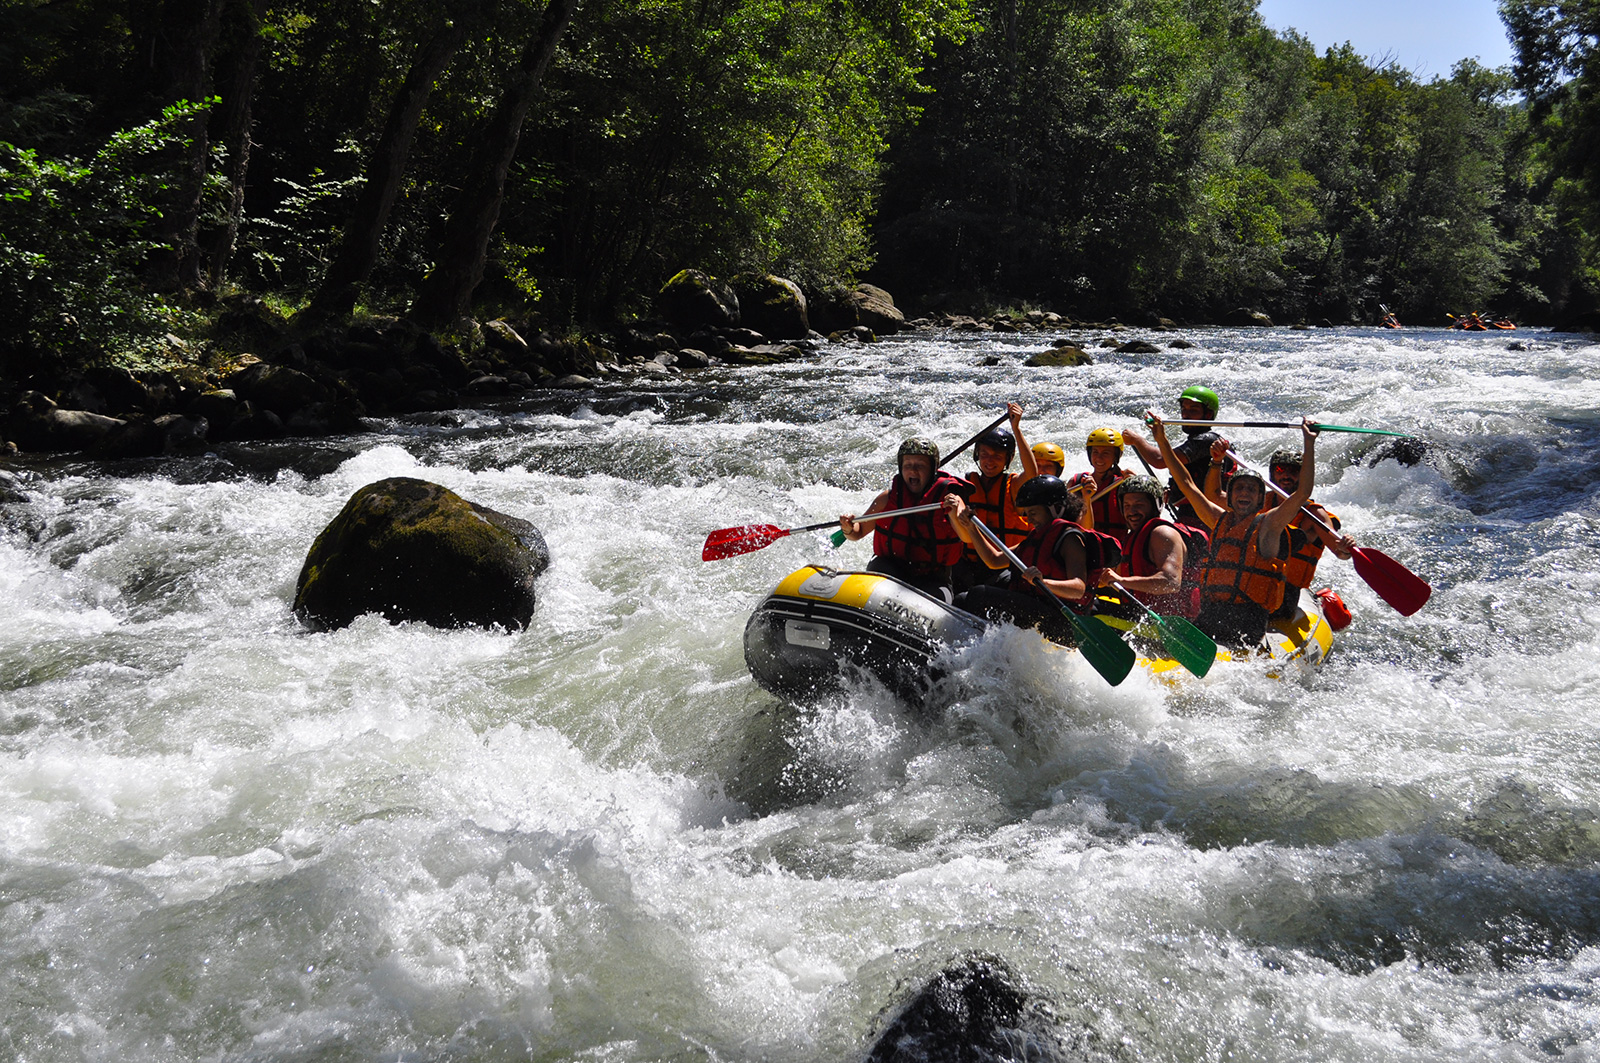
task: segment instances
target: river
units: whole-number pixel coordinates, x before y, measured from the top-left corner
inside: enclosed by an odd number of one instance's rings
[[[27,500],[0,506],[0,1057],[19,1061],[858,1060],[891,1009],[935,970],[974,951],[1003,959],[1089,1058],[1126,1060],[1578,1060],[1600,1051],[1600,345],[1540,332],[1205,330],[1180,333],[1197,346],[1063,370],[1022,366],[1043,337],[924,334],[823,351],[799,362],[538,393],[505,407],[385,422],[366,435],[222,448],[214,454],[108,465],[59,458],[16,461]],[[1312,419],[1414,432],[1430,445],[1419,465],[1382,459],[1383,437],[1323,433],[1316,493],[1361,541],[1397,557],[1436,588],[1422,612],[1403,619],[1331,556],[1321,570],[1357,614],[1326,667],[1297,682],[1238,665],[1168,686],[1139,670],[1114,690],[1081,661],[1013,630],[996,631],[962,657],[963,697],[923,720],[866,684],[823,706],[789,707],[753,685],[741,655],[744,620],[781,577],[807,561],[863,567],[868,540],[831,553],[824,533],[798,534],[729,561],[700,562],[706,532],[749,521],[794,526],[859,509],[885,484],[899,439],[917,432],[953,446],[1019,399],[1029,440],[1060,442],[1077,470],[1089,428],[1130,426],[1193,382],[1218,388],[1224,419]],[[359,486],[393,475],[419,476],[540,526],[552,550],[535,621],[525,632],[446,631],[363,618],[342,632],[307,633],[289,610],[308,545]],[[1297,434],[1237,431],[1242,453],[1260,459]]]

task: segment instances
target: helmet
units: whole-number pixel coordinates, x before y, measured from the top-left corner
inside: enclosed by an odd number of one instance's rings
[[[1124,478],[1118,486],[1117,491],[1119,499],[1129,493],[1141,493],[1149,495],[1158,512],[1162,502],[1164,491],[1158,479],[1151,475],[1134,475]]]
[[[903,458],[909,455],[928,456],[936,470],[940,463],[940,453],[938,445],[925,437],[910,437],[903,441],[897,452],[897,467],[903,463]]]
[[[1038,460],[1049,461],[1064,469],[1065,463],[1065,454],[1062,448],[1054,443],[1042,442],[1033,445],[1030,449]]]
[[[1235,485],[1245,480],[1254,480],[1264,496],[1268,493],[1265,478],[1255,471],[1241,468],[1230,478],[1224,493],[1230,498]]]
[[[1075,520],[1082,512],[1082,499],[1071,491],[1064,482],[1057,477],[1049,475],[1039,475],[1029,480],[1017,490],[1015,503],[1018,507],[1043,506],[1049,509],[1054,517]]]
[[[1215,418],[1220,406],[1220,401],[1214,390],[1201,385],[1192,385],[1184,390],[1180,396],[1180,401],[1187,400],[1199,403],[1206,409],[1211,417]]]
[[[1124,448],[1121,432],[1107,428],[1097,428],[1090,432],[1086,441],[1086,449],[1102,446],[1114,447],[1120,456]]]
[[[1268,462],[1269,469],[1288,468],[1299,470],[1303,464],[1303,455],[1300,451],[1281,449],[1274,452]]]
[[[1002,426],[997,426],[986,431],[977,437],[975,441],[975,447],[985,445],[1004,452],[1008,467],[1015,454],[1016,440],[1011,430]]]

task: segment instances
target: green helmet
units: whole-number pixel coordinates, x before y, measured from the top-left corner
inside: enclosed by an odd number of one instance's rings
[[[903,464],[903,458],[909,455],[928,456],[931,460],[933,466],[936,470],[940,463],[940,451],[938,445],[925,437],[910,437],[903,441],[897,452],[897,467]]]
[[[1164,492],[1159,480],[1152,475],[1134,475],[1125,478],[1117,487],[1118,499],[1129,493],[1141,493],[1149,495],[1158,512],[1161,506]]]
[[[1180,401],[1187,400],[1201,404],[1208,412],[1211,417],[1216,418],[1220,405],[1220,401],[1215,391],[1202,385],[1191,385],[1180,394]]]

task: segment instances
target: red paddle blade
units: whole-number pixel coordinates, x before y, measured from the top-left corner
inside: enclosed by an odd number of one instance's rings
[[[703,546],[702,561],[709,561],[722,559],[760,550],[780,538],[790,534],[788,530],[771,525],[747,525],[717,530],[709,533]]]
[[[1432,592],[1432,587],[1398,561],[1374,548],[1357,548],[1354,553],[1354,565],[1358,575],[1389,604],[1403,616],[1412,616],[1427,602]]]

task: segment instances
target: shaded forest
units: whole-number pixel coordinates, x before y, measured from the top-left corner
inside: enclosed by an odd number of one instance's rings
[[[812,290],[859,278],[883,285],[912,307],[1037,304],[1084,316],[1155,313],[1201,323],[1249,306],[1283,320],[1374,321],[1379,300],[1418,324],[1477,309],[1543,323],[1594,310],[1600,290],[1600,70],[1595,69],[1600,0],[1503,0],[1517,61],[1507,70],[1465,62],[1433,81],[1264,27],[1253,0],[549,0],[289,0],[0,0],[0,376],[7,381],[104,361],[132,362],[164,337],[190,335],[240,292],[321,320],[396,314],[439,327],[465,316],[519,315],[559,332],[616,325],[650,313],[654,294],[678,269],[776,272]]]

